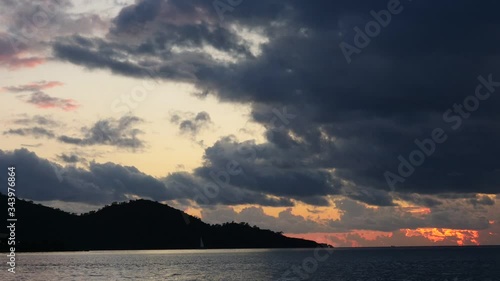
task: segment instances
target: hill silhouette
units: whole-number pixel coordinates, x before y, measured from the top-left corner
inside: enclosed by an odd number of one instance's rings
[[[279,233],[250,226],[246,223],[225,223],[221,225],[211,225],[172,207],[159,203],[147,200],[137,200],[124,203],[114,203],[99,210],[80,215],[72,214],[28,201],[17,199],[15,207],[18,220],[16,224],[16,251],[70,251],[93,250],[127,250],[150,249],[197,249],[201,247],[210,249],[223,248],[312,248],[320,245],[312,241],[287,237]],[[7,197],[0,193],[0,201],[3,206],[7,206]],[[0,245],[0,251],[7,251],[8,247],[4,241]],[[7,218],[7,212],[3,212],[5,223]],[[7,232],[3,226],[1,232]]]

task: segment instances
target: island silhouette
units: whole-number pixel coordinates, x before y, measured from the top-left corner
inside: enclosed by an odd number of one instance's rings
[[[77,215],[17,198],[16,203],[16,251],[21,252],[111,250],[183,249],[223,249],[246,248],[302,248],[329,247],[329,245],[321,244],[309,240],[286,237],[282,233],[264,229],[244,223],[231,222],[213,225],[205,223],[200,219],[164,204],[143,199],[113,204],[91,212]],[[2,227],[0,233],[0,251],[5,252],[9,250],[11,246],[7,245],[7,236],[1,234],[7,227]],[[7,196],[0,194],[0,201],[3,206],[7,206]],[[7,222],[7,212],[4,212],[3,222]]]

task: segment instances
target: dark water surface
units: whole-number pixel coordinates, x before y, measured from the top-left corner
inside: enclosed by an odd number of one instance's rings
[[[460,281],[464,280],[491,281],[500,281],[500,247],[480,247],[478,248],[396,248],[374,249],[344,249],[320,250],[308,249],[286,250],[267,249],[257,250],[209,250],[159,251],[129,251],[50,253],[31,253],[19,254],[15,275],[8,273],[5,262],[3,262],[0,280],[41,280],[45,281],[60,280],[162,280],[191,281],[197,280],[232,281],[291,280],[340,281],[390,281],[394,280],[409,281]]]

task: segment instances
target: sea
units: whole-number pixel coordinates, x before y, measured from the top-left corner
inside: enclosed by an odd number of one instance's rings
[[[500,247],[454,247],[444,248],[440,247],[406,248],[383,248],[283,249],[229,250],[165,250],[143,251],[103,251],[40,253],[17,253],[15,274],[8,272],[6,262],[2,262],[0,280],[58,281],[63,280],[73,281],[112,280],[231,281],[292,281],[304,280],[327,281],[475,281],[500,281]],[[2,254],[7,262],[6,255]]]

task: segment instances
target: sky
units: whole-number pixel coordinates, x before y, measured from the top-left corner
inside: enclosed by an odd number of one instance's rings
[[[0,168],[16,165],[19,197],[75,213],[87,212],[115,202],[143,198],[162,202],[213,223],[237,221],[336,246],[500,245],[500,110],[500,21],[497,1],[468,1],[354,0],[312,1],[290,0],[112,0],[100,1],[78,0],[0,0]],[[7,182],[6,173],[0,173],[0,182]]]

